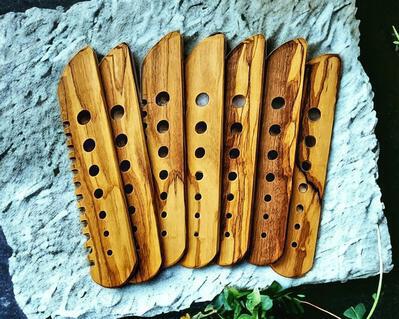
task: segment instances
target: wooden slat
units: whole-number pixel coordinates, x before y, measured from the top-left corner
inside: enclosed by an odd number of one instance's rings
[[[143,119],[149,152],[155,183],[155,196],[157,203],[157,215],[159,223],[163,257],[163,266],[168,267],[178,262],[184,253],[186,245],[186,231],[185,186],[185,153],[183,95],[184,97],[183,82],[183,41],[179,32],[172,32],[163,37],[149,52],[144,60],[142,67],[142,77],[141,81],[143,105]]]
[[[256,173],[256,163],[257,147],[262,101],[263,83],[263,73],[265,53],[265,39],[263,35],[256,35],[247,39],[237,46],[229,55],[226,62],[226,76],[225,107],[223,171],[223,193],[221,218],[221,240],[218,261],[219,265],[231,265],[242,259],[247,251],[249,244],[251,213],[255,194],[254,190]],[[228,193],[234,196],[233,200],[227,200]],[[239,151],[236,155],[232,153]]]
[[[293,191],[288,226],[287,239],[283,256],[272,266],[275,271],[284,276],[295,277],[303,275],[313,267],[319,225],[321,214],[321,208],[325,185],[332,132],[341,68],[341,62],[339,57],[335,55],[323,55],[312,60],[306,65],[306,83],[304,92],[302,124],[300,130],[300,137],[298,147],[298,156],[294,170]]]
[[[85,245],[92,250],[88,257],[91,262],[90,272],[94,281],[105,287],[115,287],[125,284],[134,270],[136,262],[136,257],[133,237],[125,200],[122,181],[119,173],[117,160],[114,148],[111,130],[108,120],[105,101],[102,90],[95,53],[91,48],[87,47],[79,52],[67,65],[61,77],[58,88],[58,93],[64,127],[68,138],[67,144],[70,149],[73,162],[74,180],[77,187],[76,194],[83,199],[79,200],[79,206],[82,212],[81,221],[88,225],[82,229],[90,238]]]
[[[307,45],[304,39],[297,39],[288,42],[275,50],[268,58],[266,64],[265,94],[263,106],[262,125],[259,149],[257,183],[252,240],[252,247],[249,262],[259,265],[266,265],[276,261],[282,254],[284,247],[291,190],[300,112]]]
[[[190,268],[205,266],[213,260],[218,251],[219,243],[219,221],[221,197],[221,165],[223,134],[224,70],[225,39],[223,34],[216,34],[205,39],[196,46],[188,57],[185,63],[186,109],[187,164],[188,168],[187,177],[188,229],[188,249],[182,261],[183,265]],[[206,99],[205,93],[210,99]]]
[[[120,44],[109,52],[100,63],[100,68],[111,126],[112,127],[116,150],[119,161],[119,165],[125,189],[125,193],[133,228],[138,257],[138,264],[137,271],[132,278],[132,282],[136,283],[148,280],[156,275],[160,268],[162,262],[155,211],[155,206],[153,198],[153,185],[150,164],[142,124],[137,92],[129,49],[126,44]]]

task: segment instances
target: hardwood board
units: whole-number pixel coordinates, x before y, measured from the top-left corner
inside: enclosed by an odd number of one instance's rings
[[[186,59],[185,64],[186,128],[187,158],[187,177],[186,181],[188,221],[187,228],[188,248],[182,260],[182,264],[187,267],[195,268],[207,265],[215,258],[219,248],[219,221],[221,197],[221,185],[223,129],[224,79],[225,38],[223,34],[215,34],[205,39],[196,46]]]
[[[286,43],[271,53],[266,62],[265,93],[262,114],[262,125],[260,139],[258,162],[257,185],[252,236],[252,245],[249,260],[252,264],[267,265],[276,261],[283,254],[292,184],[292,177],[294,165],[302,95],[307,45],[305,39],[296,39]]]
[[[341,69],[341,62],[339,57],[335,55],[323,55],[308,62],[306,69],[306,82],[303,101],[303,112],[301,124],[297,158],[294,170],[293,189],[288,226],[287,239],[283,256],[272,266],[275,271],[284,276],[291,277],[302,276],[312,268],[314,260],[319,224],[321,216],[321,209],[326,179],[327,169],[337,96]]]
[[[171,32],[162,38],[148,53],[143,62],[141,76],[141,82],[143,105],[143,120],[153,175],[155,180],[155,196],[157,203],[157,215],[160,227],[160,232],[163,256],[163,266],[168,267],[178,262],[184,253],[186,246],[186,216],[185,193],[185,149],[183,100],[184,102],[183,73],[183,41],[179,32]],[[166,194],[167,198],[163,199]]]
[[[250,230],[251,215],[255,193],[256,161],[259,127],[262,103],[263,83],[263,74],[266,42],[263,35],[255,35],[240,43],[229,55],[226,62],[225,118],[224,127],[223,184],[223,193],[221,219],[221,235],[220,250],[218,260],[219,265],[231,265],[241,260],[248,251]],[[234,196],[233,200],[227,200],[228,193]]]
[[[116,151],[119,161],[120,170],[125,189],[125,193],[137,248],[138,262],[137,270],[130,282],[137,283],[149,280],[157,274],[160,268],[162,260],[153,195],[154,191],[151,170],[143,128],[131,57],[129,47],[125,44],[120,44],[110,51],[100,63],[100,71],[104,87],[108,113],[114,137]]]
[[[79,200],[78,205],[81,211],[81,220],[86,225],[83,229],[83,233],[90,236],[85,246],[91,250],[88,257],[91,263],[90,272],[93,280],[100,285],[107,287],[114,287],[123,285],[128,281],[135,268],[137,260],[134,247],[134,241],[123,190],[123,186],[119,170],[110,127],[106,110],[106,105],[99,74],[96,55],[90,47],[86,47],[76,54],[63,71],[58,87],[58,94],[62,118],[67,139],[67,144],[70,151],[69,155],[72,160],[72,170],[75,174],[74,179]]]

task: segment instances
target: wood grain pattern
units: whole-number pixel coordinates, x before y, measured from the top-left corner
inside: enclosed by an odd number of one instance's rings
[[[145,58],[142,67],[142,77],[141,81],[142,99],[146,102],[143,106],[143,119],[153,174],[155,181],[155,197],[157,201],[157,215],[159,223],[163,256],[163,266],[168,267],[178,262],[184,253],[186,246],[186,216],[185,193],[185,148],[183,98],[184,94],[183,85],[183,41],[179,32],[172,32],[163,37],[149,52]]]
[[[300,130],[300,137],[298,141],[298,153],[294,171],[293,190],[288,226],[287,239],[283,256],[272,266],[275,271],[284,276],[295,277],[303,275],[312,268],[315,254],[316,244],[321,213],[322,198],[324,193],[330,147],[341,68],[341,62],[339,57],[335,55],[324,55],[311,60],[306,66],[306,79],[307,83],[304,90],[302,124]]]
[[[224,124],[223,189],[220,250],[218,260],[219,265],[231,265],[242,259],[248,250],[249,242],[251,215],[255,194],[256,161],[259,127],[261,113],[263,86],[263,74],[265,55],[265,39],[263,35],[256,35],[247,39],[237,46],[229,55],[226,62],[225,120]],[[228,193],[234,196],[233,200],[227,200]],[[232,154],[238,150],[239,154]]]
[[[221,197],[221,173],[223,130],[224,78],[224,66],[225,40],[223,34],[216,34],[205,39],[196,46],[188,57],[185,63],[186,109],[187,167],[188,165],[187,180],[188,230],[188,249],[182,260],[184,266],[193,268],[205,266],[213,260],[218,251],[219,245],[219,221]],[[204,93],[208,96],[208,101]]]
[[[66,67],[61,77],[58,88],[58,93],[62,117],[67,138],[67,144],[70,151],[69,155],[73,162],[72,169],[75,174],[74,179],[77,195],[80,199],[78,205],[81,211],[81,220],[86,225],[83,229],[83,233],[89,236],[86,247],[90,249],[89,258],[91,265],[90,270],[93,280],[100,285],[107,287],[115,287],[125,284],[135,269],[136,259],[133,237],[123,190],[123,186],[118,168],[118,164],[106,111],[106,105],[101,85],[95,53],[91,48],[87,47],[76,54]]]
[[[262,125],[259,149],[257,180],[257,190],[255,204],[252,245],[249,261],[254,264],[261,265],[266,265],[276,261],[282,254],[284,247],[289,206],[292,184],[292,177],[295,158],[296,144],[299,121],[307,47],[305,40],[297,39],[288,42],[275,50],[268,58],[266,64],[265,94],[263,106]]]
[[[119,163],[134,234],[138,257],[138,264],[137,271],[132,278],[132,282],[137,283],[146,281],[155,276],[160,268],[162,261],[153,196],[153,186],[150,163],[148,156],[144,133],[141,121],[141,115],[129,48],[126,44],[120,44],[109,52],[100,63],[100,70],[103,82],[105,95]]]

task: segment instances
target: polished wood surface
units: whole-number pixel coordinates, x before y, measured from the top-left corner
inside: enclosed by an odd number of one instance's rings
[[[129,47],[125,44],[120,44],[109,52],[100,63],[100,68],[108,110],[109,117],[113,133],[121,174],[125,189],[125,193],[137,248],[138,262],[137,271],[132,278],[133,284],[149,280],[156,275],[160,268],[162,261],[155,210],[155,205],[153,197],[154,193],[151,170],[141,119],[141,115]]]
[[[292,178],[295,158],[296,144],[300,114],[307,47],[305,40],[297,39],[286,43],[271,53],[266,62],[265,94],[262,113],[262,124],[259,148],[257,180],[257,185],[252,236],[252,245],[249,260],[252,264],[267,265],[276,261],[283,254],[292,185]]]
[[[188,239],[188,249],[182,260],[182,264],[187,267],[195,268],[207,265],[215,258],[219,248],[219,223],[221,196],[221,185],[223,129],[224,81],[225,38],[223,34],[215,34],[201,41],[187,57],[185,65],[186,117],[187,159],[187,169]]]
[[[149,51],[142,64],[141,81],[143,108],[143,119],[153,174],[155,181],[155,191],[154,196],[157,203],[157,216],[160,227],[159,231],[161,240],[163,257],[163,266],[168,267],[178,262],[184,253],[186,246],[186,216],[185,193],[185,149],[183,100],[184,102],[183,53],[183,41],[179,32],[171,32],[165,36]]]
[[[225,108],[223,166],[223,190],[221,220],[220,250],[218,260],[219,265],[231,265],[241,260],[248,250],[249,242],[251,215],[255,193],[256,161],[259,127],[262,103],[263,81],[263,74],[266,42],[263,35],[254,35],[241,43],[229,54],[226,64]],[[229,193],[234,196],[233,200],[228,200]],[[236,155],[232,153],[239,151]]]
[[[272,266],[275,271],[284,276],[291,277],[302,276],[312,268],[315,254],[318,231],[321,215],[322,200],[325,188],[327,169],[338,90],[341,68],[341,62],[339,57],[335,55],[323,55],[307,62],[306,73],[306,82],[303,101],[303,113],[301,122],[300,135],[298,143],[298,154],[294,171],[293,190],[285,249],[283,256]]]
[[[58,94],[61,111],[61,115],[67,137],[67,144],[70,151],[69,155],[72,160],[72,168],[77,195],[79,200],[78,205],[81,212],[81,220],[85,226],[82,232],[89,237],[85,247],[89,248],[90,272],[94,282],[106,287],[115,287],[125,284],[133,272],[137,261],[134,245],[134,241],[123,190],[123,186],[118,167],[118,163],[113,143],[112,134],[108,119],[95,53],[90,47],[86,47],[76,54],[66,67],[61,77],[58,87]]]

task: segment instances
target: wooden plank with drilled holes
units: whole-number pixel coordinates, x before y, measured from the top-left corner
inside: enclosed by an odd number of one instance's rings
[[[259,126],[261,113],[263,85],[263,74],[266,42],[263,35],[255,35],[240,43],[228,56],[226,64],[225,118],[224,129],[223,180],[223,192],[221,222],[221,240],[218,261],[219,265],[231,265],[241,260],[248,250],[249,242],[251,214],[255,195],[254,191],[256,172],[256,162]],[[229,200],[230,195],[234,196],[233,200]]]
[[[274,262],[283,254],[292,184],[292,177],[295,159],[296,144],[299,122],[307,46],[304,39],[296,39],[286,43],[271,53],[266,62],[265,94],[264,99],[258,161],[257,184],[257,190],[255,202],[252,245],[249,260],[252,264],[266,265]]]
[[[341,61],[337,55],[323,55],[308,62],[306,69],[306,81],[304,93],[302,123],[300,130],[297,159],[294,171],[293,190],[288,226],[287,239],[283,256],[272,266],[275,271],[284,276],[291,277],[302,276],[312,268],[315,254],[318,231],[321,214],[322,199],[324,194],[330,146],[341,70]]]
[[[129,47],[125,44],[120,44],[109,52],[100,63],[100,70],[113,134],[128,207],[131,218],[138,258],[138,264],[137,271],[132,278],[133,284],[149,280],[157,274],[160,268],[162,261],[153,196],[153,185],[150,165],[141,118],[141,114]]]
[[[146,127],[145,131],[153,175],[155,180],[155,196],[157,203],[157,215],[160,227],[160,232],[163,257],[163,266],[168,267],[178,262],[184,253],[186,245],[186,220],[185,197],[185,151],[183,102],[184,98],[183,80],[183,41],[179,32],[171,32],[161,39],[148,53],[143,62],[141,76],[141,82],[143,105],[143,122]]]
[[[58,87],[58,94],[61,110],[61,114],[67,138],[67,144],[70,149],[70,157],[73,161],[72,169],[75,174],[74,181],[77,187],[76,193],[80,199],[78,204],[82,212],[81,219],[86,225],[82,231],[90,237],[85,246],[92,249],[88,257],[91,262],[90,272],[93,279],[96,283],[106,287],[115,287],[125,284],[135,269],[136,259],[133,236],[129,219],[119,170],[106,110],[106,105],[100,81],[96,55],[91,48],[87,47],[76,54],[66,67],[61,77]]]
[[[194,268],[205,266],[213,260],[219,250],[219,220],[221,197],[221,168],[223,133],[224,78],[225,39],[223,34],[215,34],[201,41],[193,50],[187,58],[185,63],[186,119],[187,167],[187,199],[188,211],[187,215],[188,227],[187,235],[188,245],[186,254],[182,260],[182,264],[187,267]]]

